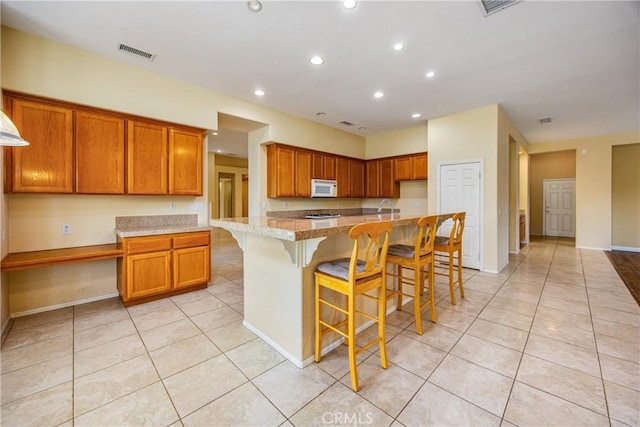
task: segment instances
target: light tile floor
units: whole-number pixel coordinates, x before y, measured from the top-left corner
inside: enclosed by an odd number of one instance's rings
[[[319,362],[300,370],[242,326],[243,289],[241,252],[227,232],[214,230],[213,279],[208,289],[125,309],[116,298],[16,319],[1,349],[1,422],[3,426],[102,426],[143,425],[165,426],[270,425],[470,426],[493,425],[585,426],[589,425],[640,426],[640,310],[602,251],[577,250],[571,240],[545,239],[530,243],[499,275],[466,271],[465,298],[451,306],[446,285],[437,285],[439,323],[433,325],[424,314],[425,334],[417,336],[409,302],[405,310],[388,315],[388,370],[381,369],[376,351],[363,353],[359,359],[360,393],[351,392],[345,346],[338,347]]]

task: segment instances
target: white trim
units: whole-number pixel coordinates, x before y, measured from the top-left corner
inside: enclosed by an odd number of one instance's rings
[[[479,200],[478,223],[479,255],[479,266],[478,270],[483,271],[484,261],[484,226],[483,222],[484,210],[484,185],[485,181],[484,162],[484,158],[477,158],[479,159],[457,160],[438,162],[438,168],[436,189],[437,211],[440,212],[441,198],[440,190],[441,186],[440,179],[442,166],[473,163],[478,163],[480,176],[479,181]]]
[[[609,248],[597,247],[593,247],[579,246],[574,246],[578,249],[593,250],[608,251],[612,250]]]
[[[10,317],[12,316],[8,316],[6,320],[2,326],[0,335],[0,339],[4,338],[5,333],[7,328],[11,323],[12,318]]]
[[[611,249],[612,250],[620,251],[633,252],[640,252],[640,248],[638,247],[633,247],[617,246],[613,246],[612,244]]]
[[[120,296],[118,292],[109,294],[75,301],[43,307],[31,310],[21,312],[13,313],[9,317],[14,318],[55,310],[56,309],[63,308],[97,301],[111,298]]]

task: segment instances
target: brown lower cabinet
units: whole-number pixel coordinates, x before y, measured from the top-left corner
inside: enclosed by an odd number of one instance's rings
[[[122,245],[123,251],[123,258],[118,260],[118,290],[124,305],[128,306],[194,290],[206,288],[210,278],[210,231],[125,238],[118,238],[118,243]]]

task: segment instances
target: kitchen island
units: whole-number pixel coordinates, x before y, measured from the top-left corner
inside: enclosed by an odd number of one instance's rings
[[[411,236],[415,229],[414,223],[425,213],[415,214],[394,213],[390,214],[359,215],[325,219],[286,218],[280,217],[251,217],[210,220],[210,226],[223,228],[231,232],[244,253],[244,325],[300,368],[313,362],[314,322],[314,271],[317,264],[327,260],[350,256],[352,242],[347,235],[350,228],[359,223],[379,221],[391,221],[394,227],[391,243],[413,240]],[[446,213],[443,218],[452,216]]]

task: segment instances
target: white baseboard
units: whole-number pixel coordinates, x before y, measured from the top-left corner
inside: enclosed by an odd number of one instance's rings
[[[110,294],[79,300],[69,302],[40,308],[21,312],[13,313],[9,316],[12,318],[15,318],[54,310],[82,304],[88,303],[120,296],[118,292]]]
[[[596,247],[577,246],[576,245],[576,249],[594,250],[603,251],[608,251],[612,250],[610,248]]]
[[[636,247],[632,247],[616,246],[611,246],[611,250],[621,251],[630,252],[640,252],[640,248]]]

